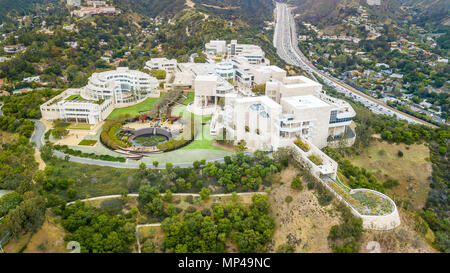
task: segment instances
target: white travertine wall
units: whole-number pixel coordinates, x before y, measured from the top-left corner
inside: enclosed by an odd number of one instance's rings
[[[401,223],[400,217],[396,206],[394,202],[387,196],[379,192],[373,190],[367,189],[355,189],[351,191],[352,194],[359,191],[368,191],[376,194],[390,200],[393,206],[393,210],[390,214],[377,216],[378,215],[362,215],[339,194],[325,181],[324,181],[320,175],[320,171],[313,163],[309,162],[305,155],[295,144],[290,144],[293,149],[296,160],[302,164],[312,167],[311,172],[334,196],[345,204],[349,207],[353,215],[362,219],[363,223],[363,228],[373,230],[390,230],[398,227]],[[337,164],[335,170],[337,173]],[[334,173],[334,177],[337,175]]]
[[[379,216],[373,215],[356,215],[362,218],[363,222],[363,226],[365,229],[378,230],[389,230],[398,227],[401,223],[398,211],[396,206],[394,202],[387,196],[377,191],[372,190],[368,189],[355,189],[351,191],[351,194],[361,191],[371,192],[389,200],[393,206],[393,210],[390,214],[386,215]]]
[[[263,84],[272,79],[278,80],[279,81],[283,81],[283,80],[286,76],[286,70],[284,70],[276,66],[260,66],[255,68],[251,66],[251,71],[254,77],[254,82],[256,85]]]

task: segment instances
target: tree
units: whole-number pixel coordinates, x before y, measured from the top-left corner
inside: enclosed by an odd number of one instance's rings
[[[149,210],[149,213],[153,215],[154,216],[158,216],[162,215],[164,211],[163,202],[162,198],[158,197],[157,198],[153,198],[151,201],[146,204],[146,208],[147,206]]]
[[[204,200],[204,201],[209,199],[210,195],[210,189],[206,188],[202,188],[200,192],[199,193],[202,200]]]
[[[236,147],[239,152],[243,152],[243,151],[247,150],[246,142],[245,140],[241,140],[238,144],[237,147]]]
[[[176,216],[178,213],[176,208],[173,204],[169,204],[165,209],[165,214],[169,217]]]
[[[300,176],[298,174],[291,182],[291,188],[297,190],[301,191],[303,188],[303,187]]]
[[[43,197],[38,195],[33,192],[26,192],[23,196],[24,201],[20,203],[17,207],[9,212],[5,219],[6,225],[10,231],[17,235],[31,231],[35,231],[43,223],[45,214],[45,201]]]
[[[169,202],[171,202],[173,200],[173,196],[172,192],[168,189],[167,189],[164,196],[164,201]]]
[[[158,167],[159,163],[159,162],[155,160],[154,162],[153,160],[153,165],[156,169]]]
[[[2,217],[6,215],[9,211],[15,208],[19,205],[22,200],[22,199],[19,194],[20,193],[14,192],[10,192],[0,197],[0,217]]]
[[[68,188],[66,192],[69,199],[73,199],[75,198],[77,194],[77,190],[73,188]]]
[[[166,71],[164,70],[152,70],[151,72],[151,76],[152,76],[159,80],[164,80],[166,77]]]

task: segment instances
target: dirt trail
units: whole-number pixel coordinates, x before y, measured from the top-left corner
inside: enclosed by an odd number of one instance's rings
[[[38,161],[39,167],[38,165],[38,170],[44,170],[46,166],[46,163],[42,160],[41,155],[39,150],[35,149],[34,157],[36,161],[37,163]]]

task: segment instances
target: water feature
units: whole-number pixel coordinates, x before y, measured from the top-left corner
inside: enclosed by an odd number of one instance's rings
[[[144,146],[142,147],[156,146],[161,143],[168,141],[168,137],[160,134],[156,134],[154,129],[154,134],[145,134],[137,136],[136,137],[132,139],[132,143],[136,146]]]

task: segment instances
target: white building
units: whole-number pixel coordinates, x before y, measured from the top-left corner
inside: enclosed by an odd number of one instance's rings
[[[237,57],[241,57],[246,59],[249,63],[255,65],[255,64],[268,63],[269,61],[265,58],[265,54],[263,50],[259,46],[251,44],[238,44],[237,40],[233,40],[228,44],[223,40],[211,40],[210,42],[205,44],[205,53],[208,55],[219,56],[223,56],[227,55],[228,59],[233,59]]]
[[[228,61],[224,61],[217,63],[215,66],[215,70],[216,74],[223,78],[227,80],[235,80],[235,70],[232,62]]]
[[[43,118],[50,121],[59,119],[63,119],[67,121],[82,122],[90,124],[95,124],[107,118],[114,108],[113,102],[111,99],[105,100],[89,100],[81,96],[81,89],[69,89],[48,101],[40,106],[41,113]]]
[[[22,52],[26,50],[26,47],[20,44],[16,44],[18,45],[8,45],[3,47],[4,52],[10,54],[14,54]]]
[[[108,15],[119,14],[120,12],[121,11],[112,6],[103,6],[101,7],[81,7],[80,9],[72,11],[70,15],[80,17],[98,15],[103,14]]]
[[[319,148],[323,148],[329,144],[336,145],[339,140],[346,140],[345,145],[353,144],[355,134],[349,126],[356,113],[348,103],[342,100],[330,97],[323,93],[320,84],[302,76],[293,76],[280,80],[272,78],[266,82],[266,96],[256,96],[250,97],[240,96],[235,93],[230,92],[226,99],[224,111],[218,109],[214,112],[211,124],[211,134],[216,135],[224,128],[227,132],[227,136],[236,142],[245,140],[249,149],[275,150],[290,145],[296,138],[301,138],[311,143]]]
[[[146,62],[146,64],[145,68],[149,69],[150,70],[164,70],[168,73],[172,73],[176,71],[177,70],[177,66],[178,64],[176,59],[158,58],[153,58]]]
[[[257,85],[266,83],[268,81],[272,80],[276,80],[281,81],[286,78],[286,71],[277,66],[272,65],[270,66],[262,66],[254,67],[251,69],[251,73],[253,76],[253,83]]]
[[[208,75],[199,75],[195,77],[194,83],[195,95],[193,104],[189,106],[190,110],[196,114],[211,114],[217,107],[219,99],[231,94],[235,93],[234,88],[228,81],[223,78],[219,76],[214,74]]]
[[[98,7],[106,6],[106,2],[104,1],[92,1],[88,0],[87,2],[86,0],[86,4],[89,6]]]
[[[157,80],[145,73],[139,71],[131,70],[125,67],[120,67],[115,70],[95,73],[89,78],[88,85],[79,89],[69,89],[44,104],[40,107],[43,118],[48,120],[63,119],[68,121],[85,122],[91,124],[95,124],[105,119],[111,112],[114,108],[128,106],[139,102],[149,97],[159,97],[159,84]]]
[[[226,41],[222,40],[211,40],[210,42],[205,44],[205,49],[206,53],[212,55],[216,56],[217,55],[224,56],[227,52],[227,46]]]
[[[148,75],[146,73],[134,70],[130,70],[126,67],[119,67],[115,70],[107,71],[99,73],[93,73],[88,82],[88,85],[83,88],[82,95],[87,98],[95,100],[104,99],[112,99],[114,104],[129,104],[143,99],[148,96],[159,96],[159,83],[157,79]]]
[[[70,6],[80,6],[81,4],[81,0],[67,0],[67,5]]]
[[[279,78],[273,77],[266,82],[266,95],[278,103],[280,103],[281,96],[290,96],[303,95],[316,95],[320,93],[322,89],[322,85],[306,77],[302,76],[291,76],[289,77],[285,77],[280,80]]]
[[[246,58],[250,64],[260,64],[268,61],[269,60],[265,59],[265,54],[264,52],[259,46],[250,44],[238,44],[236,40],[232,40],[230,44],[227,45],[227,50],[228,56],[229,58],[233,58],[239,56]]]

